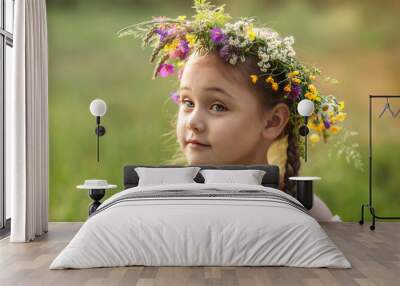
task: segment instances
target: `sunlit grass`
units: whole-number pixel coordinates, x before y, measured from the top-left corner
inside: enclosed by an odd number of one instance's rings
[[[176,109],[174,104],[166,101],[173,84],[169,79],[151,80],[153,66],[148,64],[149,50],[143,50],[139,41],[132,38],[116,38],[116,32],[124,26],[148,19],[153,15],[166,15],[173,16],[190,13],[190,4],[179,7],[165,3],[149,7],[113,5],[111,1],[93,5],[92,1],[80,1],[73,9],[52,5],[48,6],[49,52],[50,163],[50,220],[59,221],[85,220],[87,216],[87,207],[90,201],[85,191],[76,191],[75,186],[90,178],[103,178],[119,186],[118,190],[110,191],[109,195],[122,189],[122,169],[125,164],[158,164],[171,157],[173,152],[160,136],[170,130],[169,120]],[[360,132],[359,141],[365,165],[367,162],[367,106],[369,93],[394,93],[400,90],[398,79],[394,76],[399,74],[399,56],[393,51],[398,51],[400,37],[394,21],[399,18],[394,9],[385,6],[375,13],[376,7],[351,2],[328,6],[314,6],[310,2],[288,1],[280,6],[270,4],[264,7],[263,1],[228,1],[227,9],[235,16],[257,16],[260,21],[272,26],[284,35],[293,34],[296,39],[295,47],[301,58],[322,68],[323,72],[338,79],[340,84],[325,88],[345,101],[348,114],[347,128]],[[311,149],[310,161],[303,165],[301,174],[321,176],[323,180],[315,184],[316,192],[329,206],[332,210],[346,220],[358,220],[360,204],[367,201],[368,182],[367,167],[363,174],[341,160],[327,157],[326,145]],[[399,210],[397,164],[400,154],[393,127],[384,127],[380,131],[389,136],[388,140],[378,142],[376,154],[375,200],[380,214],[389,215]],[[108,103],[108,114],[101,120],[107,131],[101,142],[101,163],[96,163],[95,119],[89,112],[89,103],[96,98],[101,98]],[[380,22],[371,21],[373,16]]]

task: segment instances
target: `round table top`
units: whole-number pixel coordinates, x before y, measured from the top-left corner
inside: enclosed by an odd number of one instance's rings
[[[101,186],[97,186],[83,185],[79,185],[75,187],[78,189],[87,189],[91,190],[98,189],[105,189],[103,190],[109,189],[113,189],[117,187],[117,185],[113,185],[107,184],[109,185]]]
[[[305,181],[317,180],[321,180],[321,177],[309,176],[298,176],[294,177],[289,177],[290,180]]]

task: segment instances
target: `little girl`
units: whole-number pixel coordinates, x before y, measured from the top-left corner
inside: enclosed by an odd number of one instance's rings
[[[288,122],[290,109],[282,96],[277,96],[261,84],[255,88],[248,79],[256,67],[253,60],[248,59],[242,64],[233,66],[225,62],[216,53],[206,55],[195,55],[190,57],[183,70],[180,82],[179,97],[179,108],[176,131],[180,149],[189,165],[220,165],[239,164],[243,165],[268,164],[277,164],[269,161],[267,154],[272,144],[281,138],[288,139],[287,150],[287,158],[284,171],[280,168],[281,178],[280,189],[285,189],[289,177],[298,175],[300,167],[300,156],[295,143],[291,143],[294,137],[292,132],[293,128]],[[309,211],[318,221],[332,221],[332,214],[328,207],[315,195],[313,208]]]
[[[131,34],[142,37],[144,44],[155,46],[151,61],[158,60],[154,75],[164,77],[173,73],[178,67],[179,89],[172,97],[179,107],[176,123],[176,135],[180,150],[171,163],[195,165],[218,165],[239,164],[243,165],[274,164],[279,166],[281,175],[280,189],[289,193],[293,192],[293,185],[289,177],[298,175],[300,167],[301,145],[300,133],[308,134],[308,128],[303,125],[303,131],[299,131],[304,119],[297,111],[297,104],[303,100],[311,102],[314,110],[308,126],[319,132],[311,136],[321,136],[326,140],[330,128],[334,129],[339,111],[338,103],[334,97],[322,95],[312,83],[319,71],[301,64],[294,58],[293,37],[282,38],[273,30],[266,28],[254,28],[253,19],[244,18],[232,24],[228,22],[230,16],[224,13],[223,6],[217,8],[204,1],[195,1],[195,8],[197,12],[192,22],[181,16],[176,19],[159,18],[132,26],[120,31],[120,35]],[[314,205],[310,212],[318,221],[329,221],[334,220],[329,209],[318,197],[314,195]]]

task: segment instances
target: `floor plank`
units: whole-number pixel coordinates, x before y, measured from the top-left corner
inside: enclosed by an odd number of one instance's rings
[[[64,270],[50,271],[48,267],[57,254],[62,250],[83,224],[79,222],[67,223],[49,223],[49,232],[45,235],[30,243],[9,243],[9,238],[0,239],[0,285],[4,286],[13,285],[86,285],[125,285],[148,286],[178,286],[182,285],[205,286],[225,285],[232,286],[297,285],[377,285],[399,285],[397,277],[400,272],[400,222],[379,222],[375,231],[370,231],[367,225],[361,226],[356,223],[323,223],[323,227],[330,237],[343,252],[352,264],[353,269],[317,269],[282,267],[145,267],[141,266],[74,270]]]

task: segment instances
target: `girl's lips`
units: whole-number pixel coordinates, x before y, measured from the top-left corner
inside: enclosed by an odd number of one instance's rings
[[[194,141],[188,141],[187,144],[188,147],[193,148],[206,148],[211,146],[209,145],[202,144]]]
[[[198,144],[206,146],[210,146],[210,145],[203,143],[202,142],[195,139],[187,139],[186,142],[187,144],[192,143]]]
[[[194,143],[188,143],[187,146],[192,149],[197,150],[205,149],[210,147],[210,146]]]
[[[189,142],[188,145],[190,146],[194,146],[192,147],[196,146],[205,147],[209,147],[211,146],[202,144],[198,143],[195,143]]]

